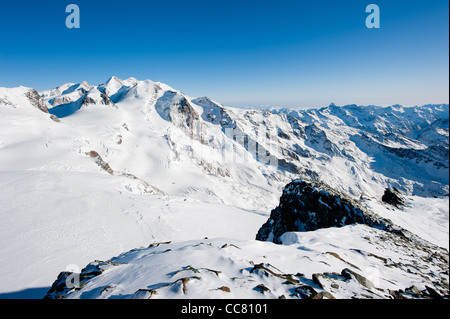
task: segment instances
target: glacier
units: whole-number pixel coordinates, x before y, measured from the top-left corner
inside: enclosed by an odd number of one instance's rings
[[[439,247],[448,256],[449,239],[449,105],[383,106],[332,105],[314,109],[242,109],[225,106],[207,97],[193,97],[162,83],[132,78],[123,80],[113,76],[102,84],[68,83],[42,93],[27,87],[0,88],[0,195],[1,233],[0,299],[43,286],[47,292],[61,273],[75,264],[80,270],[95,260],[115,260],[130,250],[126,259],[130,269],[112,267],[108,271],[114,279],[109,285],[101,275],[86,281],[88,289],[64,291],[61,296],[75,298],[137,297],[228,297],[243,298],[304,296],[308,286],[320,297],[328,296],[326,292],[337,298],[363,297],[365,289],[347,278],[357,278],[341,271],[351,263],[383,290],[373,291],[370,296],[380,298],[399,296],[388,292],[403,290],[403,295],[425,297],[427,287],[444,293],[446,288],[432,287],[433,276],[423,270],[428,267],[434,276],[448,276],[448,265],[442,269],[440,259],[428,266],[420,262],[415,266],[422,271],[413,271],[405,265],[375,279],[372,269],[382,273],[394,262],[423,255],[431,247]],[[286,185],[297,179],[326,185],[425,241],[422,246],[395,251],[397,237],[389,237],[384,244],[362,238],[387,238],[381,231],[362,225],[348,225],[338,228],[326,228],[305,232],[289,232],[282,236],[279,244],[255,240],[257,232],[278,205]],[[198,268],[219,269],[225,278],[203,271],[206,275],[187,284],[189,294],[184,294],[178,276],[170,276],[170,271],[144,273],[150,278],[145,287],[127,281],[134,276],[133,263],[173,265],[173,272],[193,264],[190,255],[200,254]],[[277,274],[303,272],[293,287],[283,286],[278,275],[265,282],[260,275],[261,268],[245,273],[250,266],[243,261],[251,258],[254,264],[269,263],[284,271],[271,270]],[[385,189],[394,187],[402,192],[406,205],[400,208],[385,204],[381,199]],[[170,242],[166,248],[176,252],[173,257],[147,250],[150,243]],[[225,242],[243,248],[238,255],[227,256],[229,250],[221,249]],[[369,259],[380,248],[391,263],[376,263],[382,259]],[[261,292],[254,288],[252,280],[259,280],[270,292]],[[147,293],[134,294],[141,289],[153,289],[158,295]],[[416,286],[419,292],[405,294],[405,288]],[[159,287],[159,283],[171,281],[175,286]],[[231,278],[246,277],[241,286]],[[355,250],[364,251],[366,258],[359,258]],[[211,255],[202,250],[204,245],[211,247]],[[36,298],[45,297],[38,288]],[[327,252],[338,254],[345,263]],[[215,289],[227,286],[231,292]],[[200,288],[211,283],[211,290]],[[333,272],[336,276],[318,275]]]

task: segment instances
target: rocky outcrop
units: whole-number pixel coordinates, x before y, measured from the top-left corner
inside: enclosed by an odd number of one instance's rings
[[[187,127],[192,128],[195,121],[199,119],[199,117],[197,113],[190,104],[184,96],[179,102],[177,105],[178,107],[177,109],[180,114],[185,118],[185,122]]]
[[[97,165],[101,168],[107,172],[111,175],[114,175],[114,170],[112,169],[111,168],[108,163],[105,162],[99,154],[95,151],[90,151],[90,152],[86,154],[90,156],[90,157],[95,159]]]
[[[162,97],[157,100],[155,104],[155,108],[158,113],[163,119],[172,123],[176,126],[182,129],[193,138],[199,136],[198,127],[200,118],[198,114],[190,103],[185,97],[178,93],[173,91],[166,91]]]
[[[340,155],[339,149],[328,137],[325,131],[318,126],[314,123],[305,127],[306,140],[305,144],[311,146],[312,148],[331,156],[335,156]]]
[[[287,232],[298,231],[313,231],[321,228],[338,227],[358,223],[393,232],[401,232],[390,221],[382,218],[365,208],[354,200],[322,183],[316,182],[309,182],[301,180],[295,180],[286,186],[281,197],[279,206],[272,211],[269,219],[259,230],[256,237],[257,240],[271,241],[278,244],[280,236]]]
[[[106,270],[112,267],[116,266],[120,266],[122,264],[109,261],[100,261],[96,260],[85,267],[81,271],[81,273],[77,273],[66,271],[59,274],[56,281],[52,285],[52,286],[44,297],[44,299],[64,299],[66,294],[71,291],[75,290],[79,290],[83,288],[86,283],[93,278],[99,276]]]
[[[224,243],[223,239],[205,239],[186,242],[158,242],[123,253],[106,261],[94,261],[77,273],[62,271],[46,295],[45,299],[89,299],[94,298],[156,299],[179,298],[204,299],[229,297],[239,299],[244,296],[250,299],[270,298],[293,299],[436,299],[448,298],[448,252],[431,247],[419,246],[410,241],[406,241],[393,234],[377,230],[369,230],[366,235],[374,236],[373,240],[355,237],[355,242],[364,240],[366,248],[388,256],[382,257],[362,250],[352,249],[344,252],[339,249],[339,242],[333,242],[329,248],[338,249],[341,255],[333,251],[321,252],[312,248],[307,250],[292,245],[281,247],[268,243],[230,240]],[[393,278],[402,278],[399,283]],[[282,271],[286,266],[290,272]]]
[[[34,89],[30,89],[25,95],[29,100],[32,105],[42,111],[42,112],[49,113],[48,109],[38,92]]]
[[[201,116],[203,120],[211,123],[216,125],[220,125],[224,128],[236,128],[236,121],[232,120],[230,116],[227,112],[226,108],[212,101],[207,97],[203,97],[195,99],[191,101],[204,109]]]
[[[136,182],[138,190],[142,193],[148,193],[166,196],[167,194],[161,190],[154,186],[130,173],[124,172],[118,172],[113,170],[108,163],[104,161],[102,157],[97,152],[93,150],[85,154],[94,159],[96,163],[101,169],[105,171],[111,175],[120,176],[124,177],[130,180],[134,180]]]
[[[56,115],[52,114],[50,115],[50,119],[57,123],[58,123],[62,122],[60,120]]]
[[[101,93],[100,94],[100,98],[97,100],[91,97],[87,94],[84,97],[83,95],[83,99],[82,106],[85,106],[91,104],[111,105],[113,104],[112,102],[105,94]]]
[[[384,193],[382,197],[382,201],[386,203],[396,207],[399,208],[406,205],[405,204],[404,200],[401,196],[401,192],[398,189],[394,187],[393,189],[387,188]]]

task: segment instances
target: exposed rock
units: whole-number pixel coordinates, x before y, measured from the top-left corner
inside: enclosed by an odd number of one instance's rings
[[[419,295],[421,293],[419,289],[414,285],[405,289],[405,292],[413,295]]]
[[[71,272],[61,272],[58,276],[56,280],[52,285],[52,286],[44,297],[44,299],[60,299],[59,295],[60,296],[63,296],[71,289],[67,287],[67,281],[69,277],[74,273]]]
[[[157,291],[152,289],[139,289],[139,290],[135,292],[131,299],[150,299],[153,295],[157,295]]]
[[[281,137],[279,138],[290,140],[290,136],[284,132],[279,128],[278,127],[278,131],[277,133],[278,137]]]
[[[226,244],[225,244],[220,248],[224,249],[222,248],[233,247],[239,249],[241,249],[239,247],[233,244],[229,244],[229,246],[227,242]]]
[[[271,275],[286,280],[285,284],[298,284],[300,281],[292,277],[294,276],[290,274],[280,274],[275,272],[269,268],[272,265],[265,265],[261,263],[254,266],[252,270],[249,272],[253,273],[255,272],[259,273],[262,272],[265,276],[269,276]]]
[[[354,278],[359,283],[363,286],[370,289],[375,288],[375,285],[369,280],[365,277],[347,268],[346,268],[342,270],[341,275],[350,280]]]
[[[302,285],[295,288],[294,291],[299,294],[301,298],[306,299],[312,299],[318,294],[316,290],[312,287],[308,285]]]
[[[406,298],[405,298],[401,292],[397,290],[393,291],[395,290],[389,290],[389,294],[394,298],[392,299],[408,299]]]
[[[259,230],[256,237],[257,240],[267,240],[275,243],[279,243],[279,237],[286,232],[295,231],[311,231],[322,228],[339,227],[346,225],[358,223],[384,230],[398,232],[390,221],[382,218],[367,209],[363,207],[356,201],[322,183],[314,182],[308,182],[301,180],[295,180],[286,186],[281,197],[279,206],[272,211],[269,219]]]
[[[436,299],[443,299],[443,298],[436,290],[429,286],[425,286],[427,291],[431,298]]]
[[[105,94],[101,93],[100,94],[100,100],[98,101],[91,97],[87,94],[84,97],[82,104],[84,106],[90,104],[97,104],[98,102],[103,105],[113,105],[113,103]]]
[[[320,288],[324,289],[325,287],[325,286],[321,281],[321,277],[325,277],[325,275],[324,274],[320,274],[316,273],[312,275],[312,279],[314,283],[318,285]]]
[[[257,285],[254,289],[262,293],[266,292],[270,292],[270,289],[268,288],[263,284],[258,284],[260,285]]]
[[[185,118],[185,122],[187,126],[188,127],[192,128],[193,126],[194,121],[199,119],[199,117],[197,113],[190,104],[187,100],[187,99],[183,97],[183,98],[179,101],[178,110]]]
[[[357,266],[347,261],[340,257],[337,253],[331,252],[327,252],[324,254],[328,254],[346,263],[354,268],[355,268],[359,270],[361,269]]]
[[[226,286],[221,286],[223,287],[219,287],[218,290],[219,290],[229,293],[231,292],[230,288]]]
[[[307,137],[306,144],[312,146],[317,149],[325,151],[329,155],[339,155],[340,153],[339,149],[328,137],[325,131],[314,123],[305,127],[305,133]]]
[[[34,89],[30,89],[26,94],[27,98],[30,100],[31,104],[43,112],[48,113],[49,113],[48,109],[38,92]]]
[[[324,291],[322,292],[321,292],[317,294],[313,297],[310,299],[336,299],[331,293]]]
[[[191,279],[187,277],[184,278],[181,278],[180,280],[182,284],[183,293],[186,294],[187,292],[187,285],[186,287],[187,282]]]
[[[382,201],[389,204],[399,208],[406,205],[405,204],[404,200],[401,196],[401,192],[398,189],[394,187],[393,189],[387,188],[386,189],[383,196],[382,197]]]
[[[139,187],[142,193],[147,193],[156,194],[164,196],[168,195],[165,192],[150,184],[144,180],[141,179],[132,174],[128,173],[119,173],[118,175],[126,177],[133,180],[137,180],[140,184],[141,187]]]
[[[59,274],[57,279],[47,293],[43,299],[59,299],[68,293],[69,291],[74,290],[82,289],[87,282],[93,278],[99,276],[106,270],[112,267],[121,265],[124,263],[117,263],[110,261],[95,261],[89,264],[81,270],[81,274],[66,271]]]
[[[94,158],[98,166],[100,167],[107,172],[112,175],[114,175],[114,170],[112,170],[108,163],[105,162],[99,154],[95,151],[90,151],[90,152],[86,154],[88,155],[92,158]]]
[[[56,115],[52,114],[51,113],[50,118],[55,122],[60,123],[61,121],[60,120]]]
[[[254,242],[249,247],[241,241],[240,249],[230,249],[230,242],[224,250],[222,239],[208,243],[201,241],[182,243],[157,242],[149,246],[134,249],[108,261],[95,261],[86,266],[79,274],[64,272],[59,275],[46,297],[55,299],[64,298],[113,298],[122,297],[138,299],[161,298],[176,296],[194,298],[198,296],[211,297],[218,296],[235,298],[241,296],[245,291],[257,298],[276,298],[282,296],[286,298],[317,299],[351,298],[412,299],[448,298],[448,289],[442,286],[448,275],[434,271],[424,265],[433,265],[436,260],[432,261],[425,260],[423,250],[415,251],[414,243],[410,242],[399,248],[401,258],[396,267],[402,276],[421,286],[423,290],[411,285],[407,288],[400,283],[393,281],[391,267],[373,277],[374,273],[359,265],[365,271],[355,271],[346,267],[339,272],[318,272],[306,276],[299,273],[295,275],[287,274],[270,263],[254,263],[245,259],[248,253],[247,249],[254,249]],[[207,260],[194,260],[202,266],[177,264],[176,268],[172,265],[186,260],[190,256],[197,257],[199,251],[203,255],[206,249],[214,261],[211,265]],[[314,269],[320,262],[319,259],[295,258],[295,267]],[[259,256],[278,264],[280,255],[268,251],[268,256]],[[391,241],[388,246],[380,245],[380,253],[396,247]],[[128,290],[122,290],[128,280],[137,285]],[[424,273],[412,274],[410,270],[414,264]],[[358,260],[367,259],[367,253],[358,251]],[[339,260],[331,265],[332,270],[338,268]],[[268,250],[276,246],[268,243],[259,243],[267,246]],[[408,260],[414,253],[418,253],[418,259]],[[316,257],[324,257],[324,253],[317,252]],[[170,246],[170,250],[164,250],[166,245]],[[330,254],[338,259],[339,254]],[[390,233],[385,234],[394,237],[398,237]],[[386,233],[382,231],[373,231],[377,233]],[[393,284],[387,287],[386,282]],[[284,254],[282,258],[290,258]],[[231,266],[234,270],[227,269]],[[351,261],[357,263],[355,259]]]
[[[165,196],[167,194],[166,193],[156,187],[151,185],[145,181],[139,178],[132,174],[128,173],[118,173],[113,170],[108,163],[104,161],[100,155],[95,151],[91,151],[85,154],[95,159],[97,165],[111,175],[114,175],[123,176],[130,179],[135,180],[139,182],[141,187],[138,188],[144,193],[148,193],[161,195]]]
[[[56,107],[63,104],[67,104],[73,102],[73,99],[71,97],[63,96],[64,97],[60,97],[49,100],[49,104],[50,102],[52,107]]]
[[[163,97],[157,100],[155,104],[155,108],[158,113],[163,119],[171,122],[178,127],[184,129],[192,138],[197,137],[199,132],[196,131],[195,124],[200,118],[198,114],[186,98],[178,93],[173,91],[168,91],[164,93]]]
[[[161,245],[167,245],[171,243],[171,241],[166,241],[168,242],[161,242],[153,243],[148,246],[149,248],[152,247],[157,247]]]
[[[9,100],[7,96],[3,97],[0,97],[0,106],[5,105],[3,106],[8,106],[14,108],[16,108],[16,105],[12,102]]]

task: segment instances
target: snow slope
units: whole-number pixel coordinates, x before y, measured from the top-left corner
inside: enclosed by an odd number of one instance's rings
[[[76,279],[68,273],[61,273],[46,297],[117,299],[144,299],[175,298],[179,299],[242,298],[248,299],[271,298],[303,299],[364,298],[387,299],[398,295],[401,288],[405,298],[419,298],[427,296],[427,287],[434,287],[432,281],[439,278],[426,278],[425,272],[440,274],[447,266],[445,260],[438,259],[428,267],[430,262],[422,258],[431,256],[431,251],[417,256],[410,245],[398,248],[399,243],[386,240],[386,233],[363,225],[352,225],[341,228],[323,229],[315,232],[301,233],[285,233],[283,240],[286,244],[282,246],[267,242],[219,238],[171,243],[158,243],[129,251],[104,262],[92,262],[83,269]],[[441,274],[440,279],[445,279],[445,275]],[[422,272],[419,267],[428,269]],[[72,283],[77,286],[66,285]]]
[[[16,291],[26,287],[49,287],[60,271],[73,264],[81,267],[95,259],[108,259],[112,256],[153,241],[170,240],[178,241],[198,238],[218,236],[242,239],[252,239],[264,217],[250,212],[220,204],[206,203],[186,198],[134,194],[126,190],[127,180],[100,174],[57,171],[0,171],[0,201],[2,205],[2,222],[0,227],[2,264],[1,271],[2,292]],[[232,221],[235,227],[228,227]]]
[[[112,77],[105,84],[69,83],[39,94],[31,88],[0,88],[0,195],[1,234],[0,298],[32,288],[49,287],[60,272],[75,265],[80,269],[93,260],[107,260],[136,247],[147,246],[153,242],[170,241],[175,244],[205,238],[227,238],[238,246],[258,247],[257,252],[265,249],[285,251],[279,246],[254,241],[257,231],[278,204],[284,186],[296,178],[319,180],[356,199],[363,198],[367,207],[436,245],[448,248],[448,105],[434,105],[411,108],[396,106],[388,108],[370,106],[368,112],[361,106],[330,107],[314,110],[243,110],[224,106],[208,98],[193,98],[162,83]],[[380,202],[385,187],[397,187],[406,193],[409,206],[400,210]],[[242,292],[238,296],[261,296]],[[154,283],[165,278],[155,276]],[[131,285],[126,294],[137,288]],[[41,289],[35,297],[43,297]],[[352,235],[357,240],[362,233]],[[336,296],[348,296],[346,292]]]

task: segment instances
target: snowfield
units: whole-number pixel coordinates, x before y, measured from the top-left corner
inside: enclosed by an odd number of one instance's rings
[[[68,83],[54,89],[39,93],[30,88],[0,88],[0,201],[1,231],[0,298],[264,298],[424,298],[448,295],[449,203],[449,105],[430,105],[413,107],[337,106],[307,110],[245,110],[227,107],[205,97],[193,98],[162,83],[112,77],[105,84]],[[279,204],[285,185],[296,179],[325,183],[341,194],[359,202],[373,213],[412,234],[404,238],[364,224],[356,224],[304,232],[293,229],[283,234],[281,244],[255,240],[258,231]],[[396,207],[380,200],[385,189],[394,187],[401,193],[406,206]],[[70,286],[68,279],[78,279],[78,285]]]
[[[389,243],[384,232],[361,225],[352,225],[341,228],[323,229],[313,232],[301,233],[286,233],[283,238],[284,245],[278,245],[267,242],[223,238],[205,239],[192,241],[155,243],[149,247],[135,249],[103,262],[92,262],[79,275],[81,289],[72,289],[67,292],[65,274],[60,275],[48,297],[63,295],[67,298],[150,298],[154,299],[163,298],[204,298],[248,298],[252,299],[265,298],[302,298],[317,297],[329,299],[338,298],[367,298],[384,299],[392,297],[391,291],[410,288],[404,296],[417,294],[427,288],[423,278],[424,274],[414,267],[427,267],[427,261],[423,259],[420,265],[414,263],[418,258],[411,251],[411,247],[398,248],[398,243]],[[447,266],[445,260],[441,260],[426,271],[439,273]],[[58,285],[61,280],[64,284],[61,291]]]

